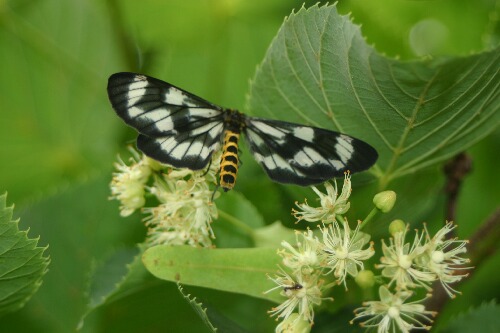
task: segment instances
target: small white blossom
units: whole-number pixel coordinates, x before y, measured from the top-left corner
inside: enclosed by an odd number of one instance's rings
[[[324,185],[327,193],[325,194],[321,192],[314,186],[311,187],[319,197],[321,207],[310,207],[306,201],[302,204],[295,203],[299,210],[292,210],[295,217],[299,221],[304,220],[310,222],[322,221],[324,223],[329,223],[336,220],[336,215],[342,215],[346,213],[351,205],[348,201],[351,191],[351,182],[349,173],[346,172],[342,189],[340,196],[338,196],[337,184],[335,180],[333,185],[329,182],[325,182]]]
[[[205,176],[215,179],[213,173],[215,169],[211,168],[207,173],[200,171],[193,171],[186,169],[174,169],[161,177],[157,177],[154,186],[149,188],[149,192],[155,195],[160,204],[154,207],[145,208],[144,212],[150,216],[146,218],[146,222],[149,227],[149,243],[153,245],[163,244],[201,246],[206,247],[211,246],[211,240],[214,236],[211,227],[212,220],[217,217],[217,210],[215,205],[212,201],[213,192],[206,181]]]
[[[435,274],[450,297],[454,297],[459,292],[449,286],[449,284],[457,282],[468,275],[468,273],[458,273],[461,271],[470,270],[465,265],[469,263],[469,259],[459,256],[467,252],[466,247],[467,241],[457,240],[457,238],[449,239],[445,239],[445,236],[457,227],[451,222],[447,222],[445,226],[438,231],[435,236],[431,238],[426,226],[424,226],[426,240],[424,245],[425,249],[424,255],[419,258],[420,264],[428,269]]]
[[[326,264],[326,268],[330,268],[329,273],[334,271],[334,275],[337,279],[337,284],[343,284],[346,288],[346,278],[348,274],[355,278],[358,273],[358,269],[363,270],[364,268],[363,261],[368,259],[374,255],[373,242],[371,242],[368,248],[362,249],[369,241],[369,237],[364,236],[359,231],[360,222],[352,233],[347,222],[344,224],[344,228],[340,228],[339,224],[336,220],[333,223],[322,228],[323,240],[324,245],[322,249]]]
[[[381,263],[377,268],[382,268],[382,275],[391,279],[389,285],[395,283],[397,289],[406,289],[420,286],[430,290],[429,284],[437,279],[435,274],[424,267],[418,265],[418,257],[422,255],[425,250],[421,245],[422,237],[416,234],[413,244],[405,243],[406,229],[404,231],[395,233],[390,239],[390,245],[388,246],[382,240],[382,249],[384,256],[380,259]]]
[[[319,280],[317,274],[304,275],[298,274],[293,278],[281,268],[280,271],[275,277],[269,277],[277,286],[265,292],[265,294],[277,289],[282,289],[281,294],[287,298],[283,303],[269,311],[272,316],[276,316],[285,320],[294,313],[295,309],[298,308],[298,313],[300,317],[312,323],[314,318],[314,305],[320,305],[322,300],[322,281]]]
[[[147,159],[144,158],[137,162],[139,156],[135,156],[135,159],[131,158],[132,163],[129,167],[119,157],[119,162],[115,163],[115,167],[118,171],[113,174],[113,178],[110,185],[111,191],[111,195],[110,199],[115,199],[119,200],[121,204],[120,209],[120,215],[125,217],[131,215],[136,210],[144,206],[145,202],[145,186],[151,174],[151,170],[147,162]]]
[[[289,268],[295,273],[310,273],[315,269],[319,267],[318,250],[320,243],[311,230],[307,230],[306,232],[302,232],[296,231],[296,240],[297,248],[283,240],[281,244],[284,249],[279,250],[278,253],[283,259],[283,264]],[[303,239],[299,241],[299,237]]]
[[[409,291],[400,291],[393,294],[384,286],[380,286],[379,291],[380,301],[372,301],[364,302],[362,307],[355,310],[355,320],[370,318],[360,324],[360,326],[368,328],[376,328],[378,333],[386,333],[400,331],[398,332],[408,333],[413,329],[423,329],[428,330],[432,327],[423,322],[432,323],[431,317],[435,317],[435,312],[427,311],[422,303],[426,298],[412,302],[407,302],[407,300],[413,293]]]

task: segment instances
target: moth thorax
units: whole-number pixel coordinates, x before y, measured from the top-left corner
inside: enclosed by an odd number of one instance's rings
[[[221,158],[220,169],[220,185],[226,192],[234,187],[237,175],[239,159],[238,158],[238,147],[239,133],[234,132],[230,130],[226,130],[224,134],[224,139],[223,150]]]

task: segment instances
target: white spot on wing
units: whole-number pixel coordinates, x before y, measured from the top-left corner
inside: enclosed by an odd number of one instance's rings
[[[186,155],[186,151],[188,150],[191,143],[190,141],[185,141],[185,142],[178,144],[177,145],[170,153],[169,155],[174,159],[178,160],[182,160],[185,156]]]
[[[174,129],[174,124],[168,110],[164,108],[159,108],[148,112],[144,112],[140,117],[148,120],[148,122],[153,123],[156,128],[160,131],[166,132]]]
[[[190,103],[189,100],[189,96],[185,93],[182,91],[174,87],[170,87],[167,91],[164,96],[164,102],[168,104],[177,105],[183,105],[192,107],[197,105],[196,104]]]
[[[306,147],[302,150],[308,155],[310,159],[312,159],[314,163],[320,163],[324,164],[327,163],[323,156],[321,155],[315,150],[309,147]]]
[[[219,123],[219,124],[215,126],[209,131],[209,135],[211,139],[214,139],[221,136],[223,128],[223,123]]]
[[[294,159],[298,165],[308,167],[314,164],[313,163],[313,162],[302,149],[294,155]]]
[[[323,156],[313,149],[309,147],[306,147],[301,150],[295,154],[294,159],[297,163],[298,164],[302,166],[309,167],[315,164],[328,164],[328,163],[324,158]]]
[[[293,129],[293,135],[296,137],[308,142],[312,142],[313,141],[315,136],[313,128],[309,127],[302,126],[298,126]]]
[[[287,170],[293,171],[293,170],[289,163],[280,156],[276,154],[271,155],[269,156],[265,156],[265,157],[261,155],[256,153],[254,155],[257,161],[258,161],[264,165],[267,169],[272,170],[278,169]]]
[[[344,135],[340,135],[337,140],[337,144],[335,145],[335,149],[341,160],[345,165],[352,157],[354,150],[354,148],[351,143],[352,142],[352,138]]]
[[[214,122],[211,122],[194,129],[190,131],[190,136],[196,136],[204,133],[209,132],[210,136],[213,132],[212,133],[212,129],[214,126],[215,125]],[[222,123],[214,127],[220,128],[221,125],[222,127]]]
[[[186,155],[198,156],[201,155],[202,149],[203,151],[203,146],[202,142],[198,141],[194,141],[189,148],[189,151],[187,151]]]
[[[207,158],[209,156],[210,152],[209,148],[204,146],[200,152],[199,155],[199,157],[203,160]]]
[[[289,163],[285,160],[279,155],[274,154],[271,156],[274,160],[274,162],[277,168],[282,169],[293,171],[293,170]]]
[[[262,139],[259,135],[252,131],[248,131],[247,134],[247,138],[248,136],[249,141],[253,142],[255,145],[260,146],[264,145],[264,141]]]
[[[345,166],[346,165],[339,160],[329,160],[330,164],[337,170],[340,170],[344,168]]]
[[[173,133],[170,131],[174,130],[174,124],[169,117],[165,119],[160,121],[158,121],[154,124],[158,131],[163,132],[170,132],[171,135]]]
[[[262,163],[264,158],[263,157],[260,153],[255,153],[257,152],[253,153],[254,158],[257,162]]]
[[[128,88],[127,99],[128,99],[127,103],[127,107],[130,107],[136,104],[138,100],[144,96],[148,83],[149,82],[145,81],[140,80],[142,81],[136,81],[130,84]]]
[[[134,118],[142,114],[143,112],[143,110],[142,109],[138,107],[133,106],[127,109],[127,113],[129,118]]]
[[[252,121],[252,125],[264,133],[273,137],[273,139],[277,139],[279,140],[284,138],[285,136],[287,134],[269,125],[259,121]]]
[[[205,108],[191,108],[193,109],[189,109],[189,115],[192,117],[196,117],[207,118],[219,116],[221,113],[221,111],[213,109]]]
[[[172,153],[171,152],[178,144],[174,137],[168,137],[167,139],[161,138],[155,140],[160,143],[162,150],[168,154]]]

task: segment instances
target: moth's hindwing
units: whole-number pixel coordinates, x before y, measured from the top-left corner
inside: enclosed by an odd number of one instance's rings
[[[376,150],[365,142],[340,133],[319,128],[299,125],[293,123],[255,118],[248,118],[245,133],[253,156],[259,162],[271,179],[278,182],[295,184],[305,186],[320,183],[335,177],[341,177],[347,171],[353,173],[366,170],[374,164],[378,157]]]
[[[138,138],[138,148],[152,158],[164,163],[180,168],[186,168],[198,170],[207,166],[213,152],[219,149],[222,135],[224,131],[223,114],[223,109],[181,89],[160,80],[139,74],[131,73],[117,73],[110,77],[108,83],[108,95],[113,107],[118,115],[129,125],[135,128],[140,134]]]

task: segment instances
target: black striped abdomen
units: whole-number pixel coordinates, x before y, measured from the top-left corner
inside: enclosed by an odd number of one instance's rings
[[[238,147],[239,133],[236,133],[229,130],[225,130],[224,137],[223,152],[221,157],[220,170],[220,185],[226,192],[234,187],[237,175],[239,159],[238,158]]]

